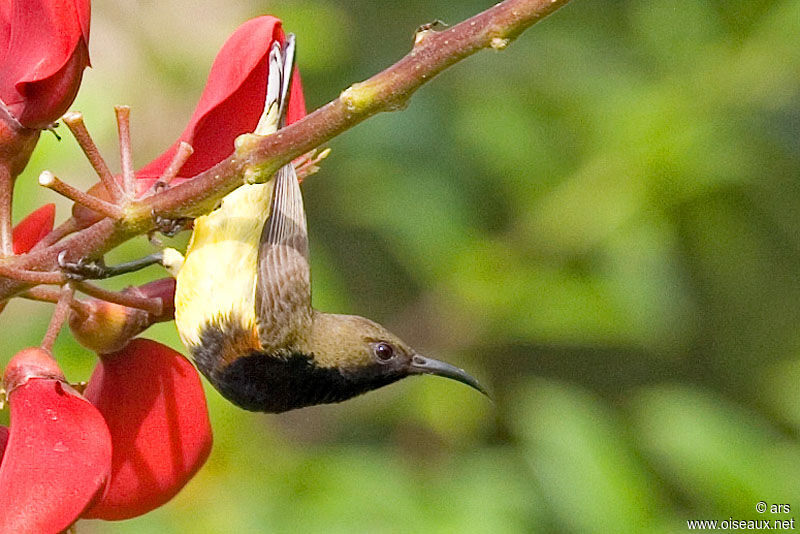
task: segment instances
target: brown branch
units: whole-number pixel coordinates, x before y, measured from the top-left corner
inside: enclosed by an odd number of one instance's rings
[[[234,154],[208,170],[179,185],[126,206],[124,220],[117,223],[107,218],[67,237],[52,246],[12,259],[18,269],[46,270],[55,268],[57,256],[62,251],[67,251],[66,261],[75,261],[82,257],[97,257],[128,239],[155,230],[155,215],[172,218],[193,217],[207,212],[225,195],[241,185],[246,174],[259,172],[268,177],[281,166],[338,135],[378,112],[398,110],[419,87],[448,67],[484,48],[503,49],[524,30],[567,3],[569,0],[506,0],[477,15],[444,31],[427,31],[418,35],[412,51],[395,64],[364,82],[355,84],[346,90],[336,99],[297,122],[267,137],[248,135],[240,137]],[[92,163],[106,185],[111,187],[112,202],[122,196],[119,186],[97,154],[92,153]],[[0,279],[0,301],[27,289],[31,284],[18,280]],[[81,145],[88,154],[95,148],[88,138]]]
[[[83,229],[86,225],[81,225],[78,220],[74,218],[70,218],[55,228],[50,232],[31,249],[35,251],[41,250],[54,244],[68,235],[79,230]]]
[[[69,262],[74,262],[84,257],[99,256],[102,252],[113,248],[137,233],[127,235],[119,231],[119,227],[111,219],[105,218],[89,227],[65,237],[56,244],[30,253],[0,260],[0,302],[19,293],[36,284],[61,284],[67,281],[65,276],[57,270],[59,254],[64,253],[63,260]],[[50,271],[39,271],[39,269],[50,269]]]
[[[55,341],[64,323],[68,317],[70,312],[70,305],[73,295],[73,290],[70,284],[66,284],[61,290],[60,294],[53,312],[48,328],[40,346],[49,353],[52,353],[52,349]]]
[[[69,112],[62,117],[63,122],[67,125],[106,189],[113,202],[119,204],[123,198],[123,192],[116,179],[111,172],[105,160],[100,153],[85,125],[82,114],[78,112]]]
[[[62,288],[58,288],[49,286],[35,286],[20,294],[20,297],[33,301],[44,302],[55,304],[58,302],[63,293]],[[70,304],[70,308],[73,310],[79,310],[88,313],[87,307],[84,301],[76,299],[73,294]]]
[[[66,282],[66,278],[62,273],[55,271],[48,271],[46,272],[17,267],[9,264],[9,261],[0,262],[0,276],[20,282],[32,284],[62,284]]]
[[[114,204],[105,201],[95,196],[90,195],[60,180],[51,171],[43,171],[39,177],[39,184],[44,187],[52,190],[71,200],[75,203],[102,214],[113,219],[119,219],[122,214],[121,208]]]
[[[132,308],[140,309],[154,316],[161,315],[163,306],[160,299],[156,298],[150,298],[138,295],[132,292],[118,292],[110,291],[86,282],[75,282],[76,289],[84,293],[97,299]]]
[[[45,286],[35,286],[20,294],[21,297],[31,300],[40,302],[57,303],[61,293],[61,289]]]

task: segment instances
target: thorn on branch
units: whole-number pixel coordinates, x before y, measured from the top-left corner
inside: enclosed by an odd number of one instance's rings
[[[508,38],[494,37],[490,42],[490,47],[495,50],[498,51],[504,50],[510,44],[510,40]]]

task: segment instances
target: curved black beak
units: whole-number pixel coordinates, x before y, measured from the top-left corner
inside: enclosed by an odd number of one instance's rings
[[[409,372],[415,374],[430,374],[448,378],[458,381],[475,389],[488,397],[488,392],[481,386],[477,380],[462,369],[442,361],[424,357],[417,354],[413,356],[409,366]]]

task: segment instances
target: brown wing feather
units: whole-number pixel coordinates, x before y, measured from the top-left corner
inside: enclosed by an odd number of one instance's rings
[[[264,350],[275,351],[290,349],[298,334],[304,332],[311,320],[310,268],[308,258],[308,242],[306,220],[301,193],[294,168],[290,163],[276,173],[271,202],[270,215],[266,222],[261,235],[258,258],[258,272],[256,290],[256,313],[258,318],[259,338]]]

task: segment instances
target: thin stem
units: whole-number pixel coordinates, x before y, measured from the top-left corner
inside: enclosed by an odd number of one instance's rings
[[[12,221],[12,205],[14,178],[6,165],[0,165],[0,255],[9,256],[13,254]]]
[[[62,273],[55,271],[37,271],[20,268],[10,265],[6,262],[0,262],[0,276],[5,277],[20,282],[36,284],[55,284],[59,285],[65,283],[67,279]]]
[[[122,210],[116,205],[105,201],[97,197],[88,194],[60,180],[51,171],[43,171],[39,177],[39,184],[58,193],[74,202],[94,211],[116,220],[120,219],[122,215]]]
[[[297,176],[298,182],[303,183],[304,179],[316,173],[319,169],[319,163],[323,160],[328,157],[331,152],[331,148],[326,148],[319,152],[315,149],[301,156],[293,161]]]
[[[42,302],[57,303],[61,293],[60,289],[53,288],[48,286],[35,286],[20,295],[24,298],[31,300]]]
[[[23,298],[34,301],[42,302],[57,303],[62,293],[60,289],[44,286],[34,286],[20,295]],[[91,311],[84,301],[74,298],[74,293],[70,305],[72,310],[82,314],[82,316],[88,316]]]
[[[113,303],[132,308],[140,309],[145,311],[149,314],[159,316],[162,312],[162,304],[161,299],[155,298],[150,298],[139,296],[130,292],[114,292],[84,281],[75,283],[76,289],[90,296]]]
[[[130,132],[130,106],[115,106],[116,119],[117,119],[119,146],[124,190],[129,198],[135,197],[134,167],[133,168],[131,137]]]
[[[192,154],[194,151],[193,147],[189,144],[183,141],[181,141],[172,160],[165,171],[153,185],[154,190],[168,186],[173,179],[177,176],[183,166]]]
[[[87,129],[84,122],[83,115],[79,112],[69,112],[61,118],[70,130],[103,184],[113,202],[119,204],[123,198],[123,192],[97,147]]]
[[[68,317],[70,312],[70,305],[74,291],[70,283],[64,285],[61,291],[58,299],[46,333],[41,343],[40,347],[50,353],[52,353],[52,349],[55,341],[64,323]]]
[[[37,251],[50,246],[56,243],[68,235],[85,228],[85,226],[82,226],[77,219],[71,217],[55,228],[50,232],[31,249],[33,251]]]

